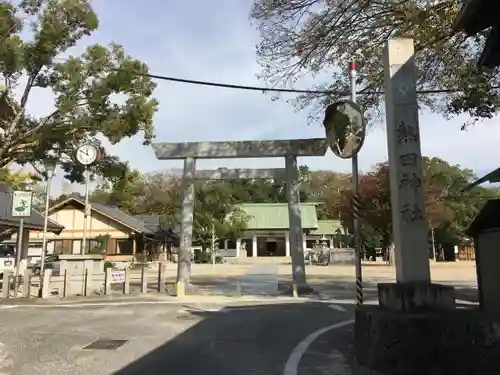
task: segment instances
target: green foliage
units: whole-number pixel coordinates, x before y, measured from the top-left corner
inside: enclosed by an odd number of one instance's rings
[[[460,244],[465,238],[465,231],[488,199],[500,197],[498,190],[479,187],[464,191],[465,187],[476,178],[471,170],[463,169],[458,166],[449,164],[438,158],[423,158],[424,174],[425,204],[429,227],[435,229],[436,241],[445,244]],[[360,181],[361,212],[362,216],[361,224],[364,235],[372,243],[376,242],[377,236],[381,247],[387,248],[392,241],[392,220],[390,196],[389,169],[387,162],[376,165],[374,170],[361,176]],[[345,226],[352,229],[351,191],[343,191],[340,206],[342,220]]]
[[[466,40],[463,34],[451,35],[452,25],[464,1],[458,0],[422,1],[418,0],[388,1],[356,0],[282,0],[278,1],[254,0],[251,17],[257,25],[261,36],[261,41],[257,48],[258,59],[262,67],[261,78],[274,86],[287,86],[307,74],[318,75],[323,72],[328,82],[316,85],[316,89],[350,92],[346,62],[354,58],[358,63],[360,73],[358,81],[361,92],[383,90],[382,51],[388,39],[398,37],[414,38],[415,43],[418,87],[425,89],[449,89],[458,91],[441,95],[420,96],[421,104],[448,117],[467,113],[474,120],[493,117],[500,109],[500,97],[498,93],[500,78],[499,69],[479,71],[476,64],[485,41],[484,34]],[[338,98],[328,98],[323,95],[306,94],[299,97],[295,103],[300,109],[313,104],[322,109],[329,100]],[[384,97],[373,94],[360,96],[362,107],[376,109]]]
[[[213,231],[217,238],[230,238],[235,239],[244,232],[247,223],[249,219],[245,213],[235,207],[235,200],[232,194],[231,185],[223,184],[216,182],[204,182],[196,185],[196,199],[194,219],[194,237],[199,244],[205,249],[211,246]]]
[[[458,244],[464,240],[464,233],[474,218],[488,200],[500,197],[498,190],[481,187],[476,187],[469,190],[463,190],[470,182],[477,179],[472,170],[462,169],[458,166],[453,166],[442,160],[437,158],[431,159],[426,159],[426,175],[428,187],[427,193],[428,199],[427,207],[431,226],[435,228],[436,240],[441,243]]]
[[[472,171],[448,163],[438,158],[423,158],[424,172],[425,204],[430,227],[435,228],[436,242],[452,244],[460,243],[463,239],[465,230],[487,200],[500,196],[498,190],[480,187],[462,191],[475,177]],[[249,218],[246,214],[237,208],[238,204],[247,203],[286,202],[284,185],[262,180],[248,181],[204,181],[195,184],[194,238],[203,249],[211,248],[213,228],[217,241],[224,238],[235,239],[245,231]],[[115,205],[132,214],[157,214],[163,227],[179,230],[182,195],[181,179],[177,174],[161,173],[146,175],[134,170],[125,172],[125,177],[93,192],[91,199],[106,204]],[[360,176],[362,215],[361,228],[365,242],[372,247],[388,247],[392,241],[392,218],[390,200],[388,163],[380,163],[372,170]],[[306,167],[301,167],[303,200],[324,203],[317,208],[318,219],[341,219],[343,227],[352,231],[351,190],[351,175],[327,171],[311,171]]]
[[[102,135],[114,145],[125,137],[132,137],[140,132],[144,134],[144,143],[149,143],[154,136],[153,116],[157,109],[157,102],[152,96],[155,85],[150,79],[138,73],[148,73],[147,65],[127,55],[121,46],[114,44],[108,46],[90,45],[81,56],[73,56],[70,49],[98,28],[98,20],[88,0],[25,0],[15,3],[3,0],[0,3],[0,73],[3,83],[0,88],[0,168],[14,162],[21,164],[29,163],[40,169],[40,161],[56,155],[70,181],[81,181],[83,167],[73,162],[74,150],[83,142]],[[55,107],[48,109],[47,113],[39,117],[28,113],[28,106],[36,90],[36,95],[52,95]],[[109,157],[95,169],[95,173],[114,176],[119,175],[126,168],[116,158]],[[14,89],[20,89],[21,95],[15,95]]]

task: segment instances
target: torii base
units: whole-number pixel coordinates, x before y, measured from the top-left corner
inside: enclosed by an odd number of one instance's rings
[[[191,283],[177,282],[176,281],[174,295],[177,297],[183,297],[187,295],[194,294],[196,293],[197,289],[195,285]]]

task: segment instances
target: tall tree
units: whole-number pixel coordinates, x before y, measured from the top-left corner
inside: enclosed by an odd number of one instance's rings
[[[204,182],[196,186],[196,196],[194,220],[193,236],[198,243],[205,249],[210,247],[213,231],[217,238],[229,238],[234,239],[240,236],[245,229],[249,218],[243,211],[238,209],[235,205],[235,200],[232,192],[231,185],[215,181],[211,182]]]
[[[464,233],[468,226],[487,200],[499,196],[497,190],[480,187],[476,187],[470,190],[464,189],[475,177],[472,171],[455,165],[451,165],[439,158],[423,158],[424,177],[423,186],[425,193],[425,206],[429,227],[435,230],[437,241],[444,244],[457,244],[464,240]],[[374,230],[380,237],[380,245],[385,248],[392,243],[392,221],[389,176],[389,167],[387,163],[381,163],[376,166],[373,171],[360,176],[361,223],[367,233]],[[344,190],[340,204],[342,218],[348,227],[352,228],[351,190]]]
[[[487,201],[486,200],[500,197],[498,190],[479,186],[472,189],[465,189],[468,184],[477,178],[471,169],[463,169],[456,165],[451,165],[442,159],[436,158],[425,159],[425,173],[427,189],[428,211],[429,223],[431,227],[435,229],[436,236],[436,240],[441,243],[454,244],[461,243],[464,239],[464,233],[474,218]]]
[[[81,181],[83,168],[73,162],[74,149],[83,141],[100,136],[115,144],[125,137],[130,137],[140,133],[144,134],[144,143],[149,143],[154,135],[152,119],[157,109],[157,102],[152,96],[155,84],[143,74],[149,72],[145,64],[128,56],[120,45],[114,44],[107,46],[96,44],[87,47],[84,53],[79,56],[72,55],[71,50],[82,38],[91,34],[98,26],[98,18],[92,9],[90,0],[24,0],[15,2],[0,0],[0,74],[2,81],[0,88],[0,168],[14,162],[21,164],[29,163],[40,169],[38,162],[48,157],[51,151],[55,152],[70,181]],[[55,105],[40,117],[28,112],[29,104],[36,100],[35,93],[39,95],[51,95]],[[101,173],[116,173],[117,158],[109,158],[94,172]]]
[[[462,4],[463,0],[409,0],[393,1],[371,0],[255,0],[251,16],[257,24],[262,38],[257,49],[259,61],[262,67],[261,78],[276,86],[287,86],[305,74],[327,73],[328,81],[315,87],[319,89],[347,92],[349,87],[346,62],[354,58],[358,63],[361,73],[358,79],[360,90],[362,104],[372,108],[379,104],[383,97],[372,93],[383,89],[383,73],[381,63],[382,49],[389,38],[399,37],[413,38],[415,42],[418,87],[425,90],[446,88],[453,91],[439,95],[424,95],[420,97],[421,103],[447,116],[467,114],[474,120],[493,117],[500,110],[500,96],[497,91],[500,86],[500,70],[478,70],[476,63],[485,41],[483,32],[466,41],[463,34],[452,35],[451,27]],[[296,103],[300,108],[313,104],[325,105],[325,95],[308,94],[299,97]]]
[[[21,170],[14,170],[8,167],[0,168],[0,182],[11,186],[14,190],[30,188],[38,183],[39,176],[32,174],[34,173],[25,172]]]
[[[370,238],[378,236],[379,240],[379,244],[383,249],[387,249],[392,240],[392,223],[389,178],[389,168],[387,163],[379,163],[372,171],[360,176],[360,213],[362,216],[360,223],[362,231],[370,234]],[[352,233],[352,190],[343,190],[340,202],[341,205],[340,210],[342,220]]]

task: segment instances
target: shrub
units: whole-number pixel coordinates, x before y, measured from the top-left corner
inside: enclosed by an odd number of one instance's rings
[[[194,263],[210,263],[211,261],[211,254],[208,252],[207,252],[200,250],[195,250],[194,253]]]

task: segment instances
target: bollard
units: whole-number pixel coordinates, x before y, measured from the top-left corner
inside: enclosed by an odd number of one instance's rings
[[[125,268],[124,273],[125,271],[125,280],[123,284],[123,294],[130,294],[130,270],[129,268]]]
[[[23,297],[26,298],[30,298],[31,296],[31,286],[32,276],[32,272],[30,269],[26,269],[23,280]]]
[[[12,274],[10,271],[4,271],[3,275],[2,286],[2,293],[1,295],[2,299],[6,299],[9,298],[10,287],[10,283]]]
[[[83,288],[83,296],[87,296],[88,294],[89,275],[89,269],[86,268],[84,271]]]
[[[296,282],[292,282],[292,294],[293,298],[298,298],[299,296],[297,283]]]
[[[68,269],[65,269],[64,272],[64,277],[63,294],[63,298],[65,298],[69,296],[70,294],[70,281],[71,277],[70,273]]]
[[[12,276],[13,281],[12,282],[12,296],[14,297],[18,297],[18,293],[20,288],[20,275],[17,273]]]
[[[237,280],[236,289],[236,291],[237,295],[241,296],[242,293],[241,284],[239,280]]]
[[[111,273],[112,269],[113,268],[109,267],[105,269],[104,284],[104,294],[106,295],[110,295],[111,293]]]
[[[165,270],[164,263],[162,262],[160,262],[158,266],[158,284],[157,288],[158,292],[162,293],[165,292]]]
[[[51,269],[46,269],[45,271],[44,269],[43,280],[43,286],[42,290],[41,295],[42,298],[46,298],[50,297],[50,295],[51,287],[50,282],[52,271]]]
[[[145,294],[146,293],[147,293],[148,288],[148,284],[147,275],[148,277],[147,270],[147,266],[143,266],[141,272],[141,293]]]

